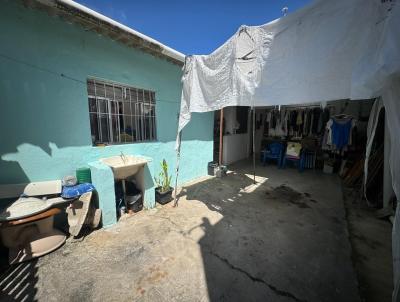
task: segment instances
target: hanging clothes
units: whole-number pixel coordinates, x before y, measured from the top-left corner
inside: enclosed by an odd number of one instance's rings
[[[322,144],[322,149],[326,150],[337,151],[337,152],[346,151],[348,146],[351,146],[353,142],[353,130],[356,126],[356,121],[353,117],[349,116],[337,116],[333,117],[327,122],[323,139]]]
[[[300,127],[302,125],[303,121],[303,110],[300,110],[298,114],[297,115],[296,125]]]
[[[263,132],[268,134],[270,136],[284,136],[297,137],[316,136],[323,133],[322,120],[323,113],[321,108],[307,108],[302,107],[300,108],[291,109],[285,108],[281,108],[281,110],[273,109],[269,111],[266,115],[267,116],[265,124],[268,129]],[[329,117],[329,111],[327,111],[325,116]]]
[[[345,121],[343,122],[333,119],[332,128],[332,144],[339,150],[348,145],[351,134],[350,133],[352,126],[352,120]]]

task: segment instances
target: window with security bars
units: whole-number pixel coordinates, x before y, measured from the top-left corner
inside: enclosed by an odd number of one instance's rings
[[[99,144],[115,144],[152,141],[156,140],[155,94],[154,92],[147,90],[139,89],[119,84],[92,79],[88,79],[87,84],[90,121],[92,141],[94,145]]]

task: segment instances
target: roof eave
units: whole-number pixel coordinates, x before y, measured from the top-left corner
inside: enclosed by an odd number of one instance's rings
[[[108,37],[116,41],[124,44],[130,47],[141,50],[154,56],[164,59],[180,66],[184,65],[185,55],[155,40],[132,29],[122,24],[73,1],[69,0],[23,0],[24,5],[30,7],[46,11],[50,16],[58,16],[69,22],[78,24],[86,30],[89,30]]]

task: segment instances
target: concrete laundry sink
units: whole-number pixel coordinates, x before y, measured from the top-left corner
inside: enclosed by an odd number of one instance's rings
[[[129,155],[125,155],[121,154],[120,156],[116,156],[100,159],[100,161],[109,166],[110,166],[114,174],[114,178],[120,180],[125,179],[135,174],[148,162],[146,158]]]

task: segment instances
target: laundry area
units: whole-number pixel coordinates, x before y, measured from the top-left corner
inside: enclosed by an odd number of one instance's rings
[[[327,102],[325,107],[321,104],[306,104],[300,105],[261,107],[255,109],[255,125],[254,137],[256,154],[260,155],[264,164],[268,158],[274,159],[274,155],[280,157],[276,161],[280,167],[284,164],[284,155],[289,141],[292,155],[300,158],[299,146],[303,148],[304,154],[299,169],[322,167],[325,158],[325,171],[332,170],[334,160],[344,158],[344,153],[349,150],[360,152],[364,152],[367,136],[366,130],[370,113],[374,100],[368,100],[360,102],[345,100]],[[223,135],[222,163],[227,164],[247,158],[252,154],[252,126],[253,113],[250,107],[240,106],[242,107],[227,107],[222,109],[223,123],[222,131]],[[216,111],[214,115],[214,161],[218,161],[220,150],[219,138],[221,111]],[[341,130],[344,134],[342,143],[338,141],[340,131],[334,131],[335,137],[332,138],[332,126],[340,125],[345,125]],[[276,149],[276,153],[269,154],[271,146]]]
[[[12,70],[10,81],[6,82],[9,103],[3,129],[12,129],[13,137],[0,147],[0,217],[0,300],[9,301],[355,301],[365,302],[400,301],[400,208],[397,201],[400,194],[399,138],[400,120],[400,6],[393,1],[358,0],[316,1],[290,14],[260,26],[241,26],[231,38],[209,55],[185,55],[71,0],[8,2],[5,11],[0,11],[8,54],[0,61],[2,70]],[[28,89],[10,89],[23,80],[34,88],[32,95],[38,106],[31,111],[37,115],[33,124],[26,106]],[[24,61],[20,37],[39,39],[27,53],[38,66]],[[58,53],[65,50],[67,60],[48,61],[42,53]],[[20,112],[29,127],[35,128],[34,135],[16,126]],[[64,115],[47,114],[46,107],[66,110]],[[53,89],[44,95],[43,82]],[[72,39],[61,41],[59,32]],[[7,28],[15,29],[15,33],[7,34]]]

